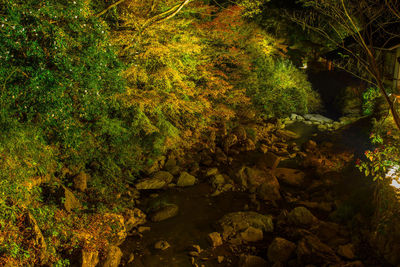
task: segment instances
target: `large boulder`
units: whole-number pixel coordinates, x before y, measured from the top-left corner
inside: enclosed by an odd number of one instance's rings
[[[321,123],[321,124],[326,123],[332,123],[333,121],[333,120],[323,116],[319,114],[305,114],[303,117],[307,120],[314,122]]]
[[[279,181],[284,183],[288,185],[295,186],[299,187],[299,186],[303,185],[305,177],[305,173],[299,170],[287,168],[277,168],[275,171],[275,175],[278,179]]]
[[[232,243],[245,243],[254,236],[258,236],[256,239],[260,236],[260,231],[254,230],[255,229],[261,230],[263,232],[272,232],[274,228],[273,225],[272,216],[268,215],[264,215],[251,211],[246,212],[236,212],[230,213],[226,215],[221,219],[217,222],[217,227],[219,231],[222,235],[223,240],[228,241]]]
[[[84,192],[87,188],[87,182],[89,179],[89,175],[84,172],[80,172],[80,173],[76,175],[73,179],[74,188],[79,191]]]
[[[268,259],[272,262],[278,262],[283,263],[287,262],[292,255],[294,251],[296,248],[296,244],[283,238],[277,237],[272,241],[268,249]]]
[[[90,250],[82,249],[81,253],[80,264],[81,267],[95,267],[99,262],[99,252],[96,250]]]
[[[63,186],[62,185],[64,192],[64,200],[63,204],[66,211],[70,212],[75,209],[79,209],[83,206],[73,193],[72,191],[71,191],[67,188]]]
[[[140,181],[136,184],[136,189],[141,190],[149,190],[160,189],[167,185],[166,181],[153,178],[147,178]]]
[[[169,172],[165,171],[159,171],[155,173],[152,176],[153,179],[156,179],[165,181],[167,185],[168,184],[171,183],[173,179],[173,175]]]

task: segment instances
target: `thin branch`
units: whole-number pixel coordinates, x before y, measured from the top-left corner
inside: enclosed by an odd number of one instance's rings
[[[118,1],[113,4],[112,4],[105,9],[99,13],[95,15],[95,17],[99,17],[101,16],[114,7],[115,7],[120,4],[126,1],[127,0],[120,0]]]

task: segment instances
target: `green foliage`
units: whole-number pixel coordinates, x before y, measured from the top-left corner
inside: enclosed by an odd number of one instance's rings
[[[369,87],[363,94],[363,114],[366,115],[370,115],[372,114],[374,110],[375,104],[376,99],[380,97],[381,95],[381,94],[378,88],[373,87]]]
[[[249,91],[255,105],[258,106],[266,117],[276,116],[280,117],[294,113],[304,114],[316,110],[320,105],[319,95],[312,89],[310,84],[307,80],[306,74],[297,68],[287,60],[280,60],[274,61],[268,58],[262,57],[256,58],[255,66],[257,82],[252,84]]]

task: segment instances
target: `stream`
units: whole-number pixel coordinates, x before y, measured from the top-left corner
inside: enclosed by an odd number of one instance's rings
[[[274,216],[274,223],[282,211],[297,206],[287,200],[291,196],[310,198],[319,202],[330,201],[337,205],[332,212],[310,209],[319,220],[332,221],[346,227],[350,235],[349,240],[357,244],[356,256],[347,262],[355,261],[355,265],[335,265],[339,266],[391,266],[384,263],[362,239],[364,229],[354,225],[359,217],[368,218],[371,214],[371,203],[372,188],[371,183],[355,169],[353,161],[339,173],[328,173],[327,176],[336,181],[328,191],[312,191],[305,193],[303,189],[282,185],[280,190],[284,198],[276,203],[254,201],[249,193],[238,190],[224,192],[216,196],[211,196],[213,189],[205,177],[198,177],[199,183],[191,187],[180,188],[176,187],[165,190],[151,190],[142,194],[140,208],[146,212],[150,206],[161,203],[171,203],[179,206],[179,213],[174,217],[158,222],[148,222],[145,226],[150,227],[149,231],[129,237],[121,247],[125,255],[124,266],[146,267],[169,266],[173,267],[200,266],[261,266],[260,264],[244,263],[240,259],[239,255],[255,255],[267,260],[267,248],[275,236],[289,235],[280,228],[271,233],[265,233],[262,240],[234,246],[227,243],[213,248],[209,243],[207,239],[208,234],[215,231],[215,223],[225,215],[232,212],[247,211],[253,211]],[[351,125],[333,133],[326,133],[318,132],[315,126],[297,122],[286,127],[300,136],[295,142],[300,146],[312,138],[319,144],[327,141],[333,144],[336,151],[351,150],[358,158],[369,147],[368,137],[370,126],[370,118],[364,118]],[[225,166],[224,172],[229,173],[241,166],[254,165],[258,158],[263,156],[261,152],[244,152],[236,156],[230,166]],[[299,158],[284,160],[278,167],[288,167],[302,170],[306,173],[305,182],[307,188],[317,179],[314,171],[301,165]],[[167,241],[170,247],[164,250],[156,249],[154,244],[159,241]],[[201,249],[201,254],[193,256],[188,254],[194,250],[192,245],[198,245]],[[286,266],[301,266],[293,260]],[[358,265],[357,260],[361,260],[363,265]]]

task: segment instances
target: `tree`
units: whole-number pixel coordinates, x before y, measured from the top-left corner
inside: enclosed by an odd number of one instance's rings
[[[399,0],[384,0],[380,1],[358,0],[336,0],[320,1],[300,0],[306,9],[302,11],[288,14],[294,21],[306,28],[316,32],[340,48],[343,54],[342,62],[347,63],[341,67],[378,88],[388,104],[395,123],[399,131],[400,129],[400,118],[396,106],[396,102],[390,96],[389,90],[384,85],[383,78],[383,70],[380,65],[382,64],[382,53],[386,50],[389,43],[400,38],[400,15],[397,8],[400,4]]]

